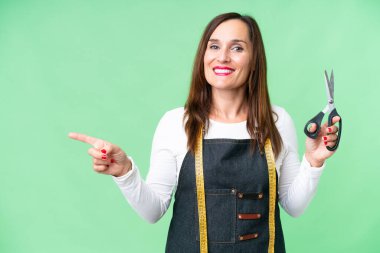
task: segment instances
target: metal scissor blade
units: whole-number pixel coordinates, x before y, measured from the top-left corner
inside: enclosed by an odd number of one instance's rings
[[[329,77],[326,70],[325,71],[325,77],[326,93],[328,100],[329,104],[331,100],[332,104],[333,103],[334,97],[334,81],[333,72],[331,72],[331,76],[329,79]]]
[[[330,94],[332,99],[334,99],[334,75],[333,70],[332,68],[330,79],[330,86],[329,84],[330,90]]]

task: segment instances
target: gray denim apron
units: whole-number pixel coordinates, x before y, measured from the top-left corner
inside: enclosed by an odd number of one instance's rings
[[[268,170],[265,154],[260,154],[257,147],[254,153],[251,152],[249,139],[240,140],[228,139],[203,139],[203,159],[207,222],[208,248],[208,253],[264,253],[268,252],[269,230],[268,220],[269,206],[269,193]],[[189,151],[185,157],[180,171],[173,210],[173,215],[169,229],[166,247],[166,253],[199,253],[199,231],[195,176],[195,158]],[[281,223],[277,195],[275,213],[275,253],[285,253],[285,246]]]

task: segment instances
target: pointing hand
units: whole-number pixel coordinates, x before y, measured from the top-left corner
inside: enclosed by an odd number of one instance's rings
[[[111,175],[117,177],[124,175],[132,168],[132,163],[123,150],[117,146],[107,141],[96,138],[82,134],[78,133],[69,133],[69,137],[76,140],[90,144],[92,147],[88,150],[88,154],[93,157],[93,167],[95,171],[99,173]]]

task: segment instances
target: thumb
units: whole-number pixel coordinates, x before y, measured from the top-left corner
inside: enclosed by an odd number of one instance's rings
[[[97,149],[103,153],[103,154],[108,156],[113,154],[118,151],[116,146],[113,144],[108,142],[105,142],[101,143],[96,143],[99,145],[95,145],[96,150]]]
[[[311,123],[308,128],[308,132],[313,133],[317,130],[317,125],[315,123]]]
[[[338,116],[334,116],[332,120],[333,125],[334,124],[340,121],[342,119]]]
[[[106,143],[108,144],[104,146],[101,152],[107,155],[107,156],[111,156],[117,158],[119,156],[123,156],[125,154],[123,150],[119,147],[117,145],[110,143]]]

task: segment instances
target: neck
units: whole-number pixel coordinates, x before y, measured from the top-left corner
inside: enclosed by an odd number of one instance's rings
[[[211,109],[209,117],[214,120],[217,121],[229,123],[234,123],[243,121],[247,119],[248,111],[247,102],[245,98],[244,93],[245,91],[243,86],[241,89],[235,90],[230,90],[212,89],[212,102]]]

